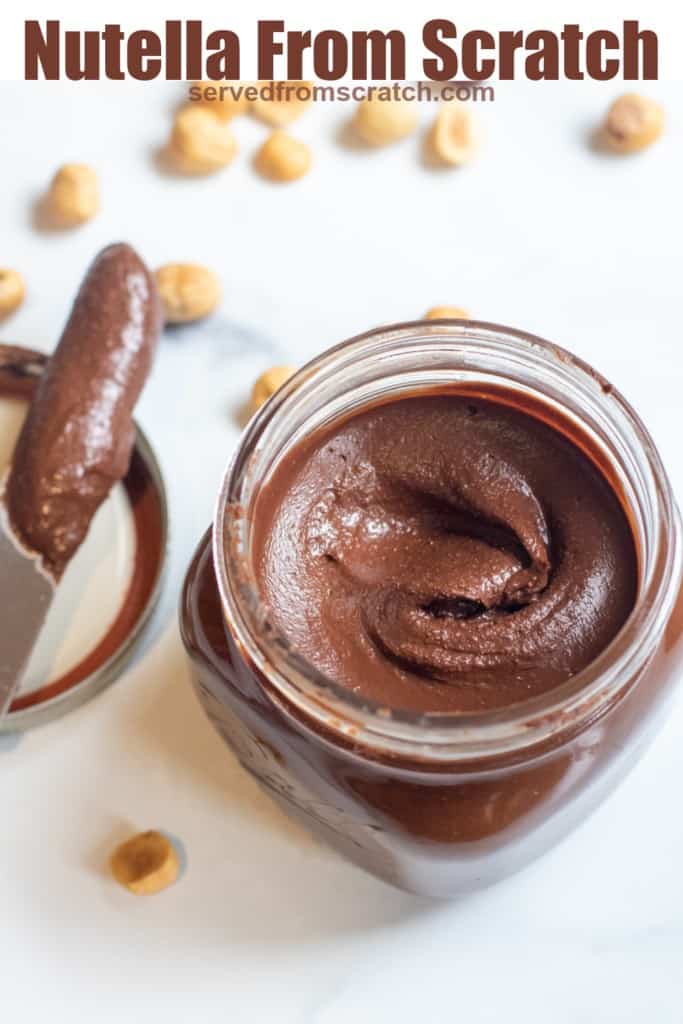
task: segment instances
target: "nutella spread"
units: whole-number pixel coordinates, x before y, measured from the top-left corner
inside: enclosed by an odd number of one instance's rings
[[[161,310],[152,276],[133,249],[123,243],[107,247],[93,263],[81,287],[58,346],[41,377],[17,444],[4,498],[14,532],[27,548],[41,555],[46,569],[58,580],[84,538],[94,515],[113,487],[127,472],[135,439],[132,412],[150,368],[161,325]]]
[[[589,665],[615,637],[635,604],[638,568],[633,536],[618,496],[592,460],[567,435],[492,394],[483,399],[457,394],[415,395],[372,407],[319,431],[293,447],[280,462],[254,504],[253,555],[258,584],[276,624],[299,654],[334,681],[384,706],[424,712],[493,710],[547,692]]]

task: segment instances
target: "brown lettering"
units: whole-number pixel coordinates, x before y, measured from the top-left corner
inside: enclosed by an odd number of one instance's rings
[[[141,30],[132,32],[128,40],[127,55],[128,73],[137,80],[147,81],[156,78],[160,73],[162,65],[161,58],[161,41],[154,31]]]
[[[123,80],[125,77],[125,73],[121,66],[121,46],[124,36],[119,24],[106,24],[102,34],[102,39],[104,43],[104,57],[105,77],[112,80]]]
[[[616,77],[619,71],[619,59],[604,59],[604,49],[619,50],[619,40],[614,32],[597,30],[589,34],[586,41],[586,70],[589,77],[596,80],[608,80]]]
[[[346,72],[348,64],[348,43],[345,35],[339,31],[331,30],[324,30],[317,35],[314,43],[313,54],[314,69],[316,77],[326,81],[333,81],[342,78]]]
[[[183,79],[182,64],[181,25],[178,20],[166,21],[165,30],[165,52],[166,74],[167,80],[179,81]]]
[[[186,23],[186,44],[185,48],[186,56],[186,77],[191,80],[203,79],[202,40],[202,22],[198,20],[191,20]]]
[[[491,33],[484,31],[469,31],[463,37],[461,50],[462,72],[465,78],[475,81],[490,78],[495,72],[495,59],[481,59],[480,49],[486,49],[490,50],[495,48],[495,41]]]
[[[283,44],[275,39],[275,34],[284,32],[284,21],[259,21],[257,31],[258,79],[272,80],[274,75],[274,57],[283,55]]]
[[[371,80],[402,80],[405,76],[405,38],[402,32],[394,30],[385,33],[377,30],[366,32],[352,31],[352,55],[353,77],[360,80],[366,79]],[[368,66],[368,50],[370,58]]]
[[[432,81],[447,81],[455,77],[458,72],[458,58],[453,48],[443,41],[447,39],[454,39],[458,36],[455,24],[451,21],[443,19],[435,19],[426,23],[423,30],[423,43],[429,52],[436,56],[439,60],[427,59],[422,63],[425,76]]]
[[[515,63],[516,51],[524,47],[523,34],[521,31],[501,31],[499,38],[499,78],[502,80],[514,80],[515,76]]]
[[[86,31],[82,33],[69,30],[64,33],[64,70],[66,77],[70,80],[98,80],[100,76],[99,56],[100,52],[100,33],[93,31]]]
[[[303,32],[287,32],[287,77],[298,81],[303,78],[303,52],[311,47],[311,31]]]
[[[206,78],[210,80],[240,80],[240,45],[239,38],[233,31],[216,30],[209,33],[206,41],[207,49],[214,51],[207,56],[206,69]]]
[[[46,22],[44,35],[38,21],[30,20],[25,22],[24,31],[24,74],[26,80],[37,80],[39,76],[39,68],[46,80],[58,80],[60,76],[60,23],[56,20],[50,20]]]
[[[561,33],[560,38],[563,44],[564,70],[564,74],[567,79],[577,81],[583,80],[584,76],[580,64],[580,44],[583,38],[583,34],[577,24],[565,24]]]
[[[639,22],[636,20],[624,21],[623,48],[623,76],[625,80],[636,80],[641,77],[640,68],[640,54],[642,50],[642,78],[646,80],[656,80],[658,76],[658,38],[655,32],[648,30],[639,31]]]
[[[528,78],[533,81],[546,80],[559,80],[559,45],[557,36],[553,32],[544,30],[536,30],[529,33],[526,42],[526,49],[537,50],[527,57],[525,63],[525,71]]]

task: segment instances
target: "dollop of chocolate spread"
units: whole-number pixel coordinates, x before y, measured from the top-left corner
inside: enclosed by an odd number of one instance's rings
[[[94,515],[113,487],[127,473],[134,442],[132,411],[148,375],[162,322],[161,308],[153,278],[136,252],[126,244],[115,244],[103,250],[95,260],[81,286],[58,345],[41,377],[15,449],[4,496],[12,528],[24,546],[40,555],[46,570],[58,580],[86,535]]]
[[[617,495],[593,461],[561,431],[501,401],[454,395],[420,395],[370,408],[299,443],[281,460],[255,502],[253,524],[253,555],[258,584],[275,622],[297,652],[334,681],[385,706],[420,711],[471,711],[501,708],[552,689],[587,666],[613,639],[634,607],[638,568],[633,535]]]

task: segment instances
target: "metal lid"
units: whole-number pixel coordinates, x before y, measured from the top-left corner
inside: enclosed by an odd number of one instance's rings
[[[167,555],[168,517],[166,490],[159,465],[149,442],[138,426],[130,470],[97,513],[88,536],[65,573],[19,691],[4,718],[0,718],[0,732],[14,732],[45,723],[84,703],[119,677],[133,653],[160,597]],[[0,345],[0,474],[9,461],[26,408],[47,358],[36,351]]]

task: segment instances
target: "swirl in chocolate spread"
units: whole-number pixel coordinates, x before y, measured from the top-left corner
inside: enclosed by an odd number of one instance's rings
[[[369,409],[298,444],[280,463],[258,497],[254,511],[254,562],[259,585],[276,623],[299,653],[333,680],[384,705],[424,711],[473,710],[502,707],[550,690],[588,665],[611,642],[633,608],[637,584],[637,560],[632,534],[617,496],[593,462],[567,437],[534,417],[501,402],[454,395],[426,395],[402,399]]]
[[[160,305],[153,278],[135,251],[129,245],[117,244],[105,248],[95,260],[81,286],[58,345],[40,379],[14,452],[4,497],[13,531],[24,546],[40,555],[45,567],[57,580],[84,539],[96,511],[128,468],[134,441],[132,411],[149,372],[162,322]]]

